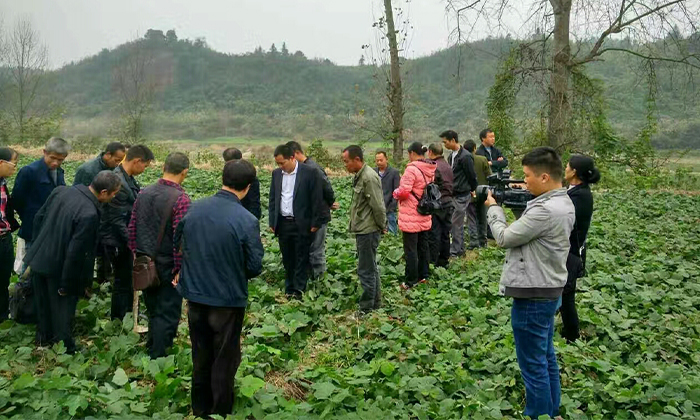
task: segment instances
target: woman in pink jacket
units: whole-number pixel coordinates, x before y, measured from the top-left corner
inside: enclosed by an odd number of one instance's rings
[[[426,185],[434,180],[436,168],[435,162],[425,159],[425,154],[428,149],[418,142],[413,142],[408,149],[409,162],[401,178],[399,187],[393,193],[394,198],[398,200],[399,206],[399,212],[398,225],[403,234],[404,256],[406,261],[405,280],[400,286],[406,290],[421,282],[425,282],[429,274],[429,237],[433,218],[429,215],[420,215],[417,210],[419,200],[422,196]]]

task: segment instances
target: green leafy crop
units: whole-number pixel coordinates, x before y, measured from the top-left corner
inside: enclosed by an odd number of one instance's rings
[[[496,295],[504,251],[492,247],[455,262],[447,269],[435,269],[429,283],[405,293],[398,288],[403,272],[402,249],[399,237],[383,236],[379,250],[384,308],[360,321],[353,316],[360,295],[353,238],[347,234],[351,178],[332,178],[341,205],[329,227],[327,246],[328,276],[311,284],[303,301],[287,301],[283,292],[283,272],[277,240],[263,228],[265,272],[249,284],[250,296],[242,338],[243,356],[236,380],[235,419],[478,419],[521,418],[525,391],[518,371],[510,323],[510,300]],[[615,189],[595,194],[595,211],[589,239],[588,276],[579,282],[578,304],[583,339],[569,346],[557,335],[555,343],[561,367],[563,416],[568,419],[699,418],[700,410],[700,196]],[[80,302],[74,331],[83,350],[74,356],[66,355],[62,345],[36,350],[33,327],[6,321],[0,325],[0,419],[67,419],[71,418],[176,419],[191,418],[189,395],[192,367],[185,313],[175,345],[168,357],[152,361],[145,352],[145,338],[131,332],[131,315],[122,322],[109,320],[109,289],[106,285],[96,290],[91,300]],[[184,186],[197,199],[214,193],[220,182],[219,172],[194,170]],[[269,175],[261,174],[263,205],[267,202]],[[158,174],[152,169],[144,175],[143,184],[153,183]]]

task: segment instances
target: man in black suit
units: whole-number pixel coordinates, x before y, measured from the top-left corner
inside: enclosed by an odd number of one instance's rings
[[[140,186],[135,177],[142,174],[150,165],[155,158],[151,150],[143,145],[136,145],[129,148],[125,160],[114,171],[121,181],[121,187],[114,199],[108,204],[104,205],[100,225],[100,242],[103,247],[103,253],[113,268],[114,280],[112,291],[111,312],[111,319],[123,319],[126,313],[132,311],[134,295],[132,278],[133,262],[133,255],[128,246],[128,225],[130,221],[133,206],[140,191]]]
[[[75,344],[71,332],[71,324],[74,317],[77,302],[92,281],[94,257],[97,245],[101,210],[101,203],[106,203],[112,200],[120,189],[121,181],[118,175],[111,171],[101,171],[93,180],[90,186],[79,185],[71,187],[60,186],[54,189],[44,205],[38,212],[34,220],[33,243],[23,261],[30,267],[37,314],[37,345],[50,345],[62,340],[68,353],[75,353]]]
[[[310,266],[309,256],[312,236],[322,225],[321,213],[323,196],[321,178],[314,167],[298,163],[291,148],[286,145],[279,145],[274,152],[275,161],[280,168],[273,170],[269,196],[269,224],[271,232],[275,233],[278,238],[284,266],[286,272],[285,287],[287,295],[299,298],[306,288]]]
[[[490,129],[486,128],[480,132],[481,146],[477,149],[476,154],[486,157],[493,173],[496,173],[508,167],[508,160],[503,155],[499,149],[495,147],[495,133]]]

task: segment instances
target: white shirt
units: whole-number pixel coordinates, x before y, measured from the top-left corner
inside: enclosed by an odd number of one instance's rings
[[[460,150],[459,148],[456,150],[451,152],[452,168],[454,169],[456,162],[457,156]]]
[[[282,169],[282,181],[281,200],[280,207],[281,215],[285,217],[294,217],[293,208],[294,190],[296,181],[296,177],[299,163],[295,161],[295,168],[291,173],[287,173]]]

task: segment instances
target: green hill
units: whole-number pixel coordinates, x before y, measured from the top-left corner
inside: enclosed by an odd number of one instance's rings
[[[381,123],[384,90],[382,69],[372,66],[338,66],[327,60],[306,58],[302,52],[290,53],[285,49],[264,52],[260,49],[246,55],[229,55],[212,50],[203,41],[180,40],[162,35],[161,31],[149,31],[147,37],[136,42],[145,44],[153,53],[157,84],[153,110],[144,122],[146,136],[155,139],[201,139],[221,137],[294,137],[306,140],[316,137],[335,139],[377,136],[372,134]],[[485,102],[498,66],[498,56],[508,51],[512,41],[507,39],[489,39],[437,52],[429,56],[407,61],[404,66],[407,89],[407,126],[413,138],[430,140],[441,130],[451,127],[473,136],[487,124]],[[65,104],[66,114],[64,129],[69,135],[107,136],[114,120],[116,91],[113,85],[114,68],[126,54],[129,43],[63,67],[51,74],[53,81],[50,94]],[[642,76],[637,73],[639,62],[621,54],[589,66],[589,74],[606,82],[611,123],[622,132],[632,133],[644,120],[646,87]],[[659,86],[658,103],[661,131],[656,143],[670,147],[700,147],[696,134],[700,128],[697,103],[692,100],[696,92],[667,69],[661,68],[658,74]],[[537,116],[541,104],[533,87],[527,86],[528,92],[520,97],[517,117],[521,119]]]

